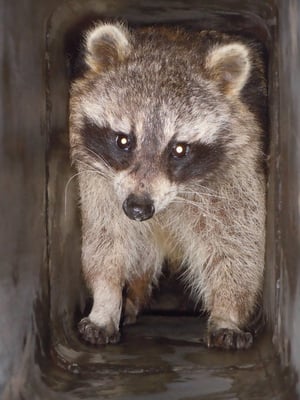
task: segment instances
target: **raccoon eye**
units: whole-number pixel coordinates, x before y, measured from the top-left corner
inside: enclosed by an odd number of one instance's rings
[[[171,154],[174,158],[178,158],[179,159],[184,157],[188,154],[189,150],[189,145],[185,143],[177,143],[172,147]]]
[[[119,148],[123,150],[129,150],[131,147],[131,141],[129,137],[127,135],[123,134],[118,134],[116,138],[116,143]]]

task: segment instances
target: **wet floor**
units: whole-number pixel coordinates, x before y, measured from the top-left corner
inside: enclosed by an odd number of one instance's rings
[[[249,351],[224,351],[206,348],[202,343],[205,332],[205,322],[198,317],[158,316],[144,316],[139,319],[137,324],[124,329],[121,343],[117,345],[110,345],[97,348],[78,342],[72,351],[68,346],[57,343],[52,353],[54,363],[44,371],[44,383],[56,393],[57,399],[64,398],[90,400],[94,399],[151,400],[271,400],[290,400],[291,396],[283,384],[284,378],[268,334],[261,335]]]

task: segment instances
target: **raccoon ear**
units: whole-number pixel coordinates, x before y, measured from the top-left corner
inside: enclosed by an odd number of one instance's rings
[[[93,71],[98,73],[104,71],[117,64],[125,60],[129,56],[131,49],[130,38],[130,34],[127,28],[120,23],[108,24],[101,24],[94,27],[94,28],[87,32],[85,39],[86,49],[86,55],[85,60],[87,64]]]
[[[210,78],[218,83],[222,91],[229,95],[236,95],[238,96],[245,85],[248,79],[250,71],[250,59],[248,47],[241,43],[229,43],[231,44],[220,45],[212,49],[208,54],[206,61],[206,69],[208,70]]]

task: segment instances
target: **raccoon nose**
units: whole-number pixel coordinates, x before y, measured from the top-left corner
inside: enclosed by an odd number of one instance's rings
[[[153,201],[148,195],[140,195],[130,194],[124,202],[123,205],[123,209],[125,213],[130,219],[138,221],[144,221],[151,218],[153,216],[155,209]]]

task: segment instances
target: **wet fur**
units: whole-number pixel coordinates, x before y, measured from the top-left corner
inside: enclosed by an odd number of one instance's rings
[[[133,322],[138,313],[150,297],[152,284],[157,283],[165,257],[170,260],[170,265],[182,269],[182,277],[196,302],[202,301],[204,308],[209,312],[208,331],[208,345],[226,348],[248,348],[252,343],[252,335],[247,331],[247,327],[260,302],[264,265],[265,184],[262,147],[266,93],[263,64],[260,52],[256,44],[215,32],[188,33],[181,30],[162,28],[151,28],[129,31],[122,25],[99,24],[86,35],[86,72],[72,84],[70,107],[70,138],[72,158],[79,172],[83,238],[82,253],[83,272],[94,299],[93,307],[89,316],[80,322],[79,330],[84,339],[95,344],[115,342],[119,339],[119,328],[122,306],[125,310],[125,323]],[[154,201],[156,212],[152,218],[143,222],[130,220],[121,207],[129,194],[146,192]],[[114,135],[119,132],[131,135],[134,142],[133,150],[126,154],[115,147]],[[190,156],[180,160],[170,156],[173,143],[192,143]],[[127,288],[127,299],[123,302],[123,287]]]

